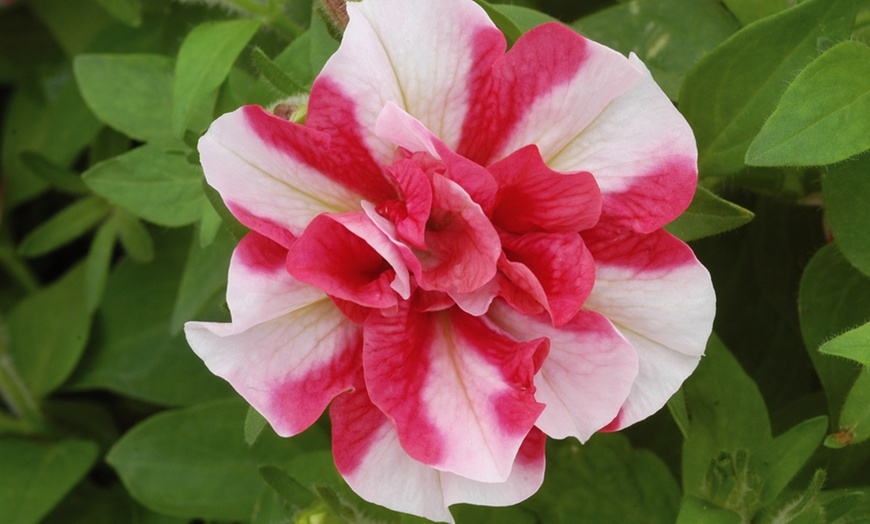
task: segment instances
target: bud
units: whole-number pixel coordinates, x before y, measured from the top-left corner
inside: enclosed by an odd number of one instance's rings
[[[330,27],[338,36],[342,35],[349,22],[349,18],[347,13],[346,6],[347,0],[320,0],[320,4],[318,10]]]

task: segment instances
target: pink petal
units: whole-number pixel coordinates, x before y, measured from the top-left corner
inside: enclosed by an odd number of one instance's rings
[[[627,397],[638,372],[638,358],[633,348],[605,317],[593,312],[582,311],[563,327],[555,328],[543,317],[526,317],[502,302],[495,302],[487,317],[499,328],[519,340],[531,340],[542,335],[550,340],[550,351],[535,379],[537,389],[536,398],[547,406],[535,424],[548,435],[560,439],[572,436],[584,441],[612,421]]]
[[[415,159],[410,158],[396,162],[389,169],[396,180],[401,193],[401,199],[382,202],[376,207],[378,214],[391,220],[396,227],[396,233],[401,239],[417,249],[426,250],[425,239],[425,233],[426,223],[430,215],[433,197],[431,184],[429,178]]]
[[[601,210],[600,192],[594,177],[590,173],[580,172],[565,174],[554,171],[545,165],[535,145],[522,148],[490,166],[489,170],[498,182],[498,195],[492,221],[503,229],[515,233],[525,233],[535,231],[545,231],[553,233],[574,233],[593,227],[598,221]]]
[[[398,314],[386,316],[374,312],[365,323],[363,360],[367,388],[372,400],[395,423],[402,446],[411,457],[431,466],[482,482],[501,482],[508,478],[517,451],[543,408],[534,398],[533,376],[542,354],[546,354],[546,340],[519,343],[491,331],[481,319],[467,315],[456,308],[436,313],[415,313],[402,303]]]
[[[421,251],[416,254],[423,269],[416,277],[421,288],[429,290],[439,290],[454,294],[470,293],[485,285],[496,275],[496,264],[501,252],[501,244],[497,233],[483,211],[458,184],[438,174],[432,176],[434,200],[425,238],[428,251]]]
[[[236,248],[231,259],[228,277],[226,300],[233,317],[233,333],[239,333],[253,326],[279,317],[324,298],[323,291],[294,279],[286,270],[287,249],[254,231],[244,237]]]
[[[614,227],[627,227],[643,233],[652,232],[677,217],[690,204],[697,182],[697,150],[692,130],[667,97],[656,84],[639,59],[632,55],[630,62],[643,72],[643,76],[631,89],[612,101],[585,130],[559,152],[546,161],[555,170],[585,170],[594,174],[601,189],[604,201],[602,219],[612,222]]]
[[[360,195],[325,175],[315,161],[317,156],[329,155],[329,140],[327,136],[267,114],[260,107],[248,106],[218,118],[199,142],[200,158],[208,183],[219,192],[230,209],[243,224],[286,246],[297,236],[314,217],[324,212],[343,212],[359,208]]]
[[[492,211],[498,189],[498,185],[495,179],[486,169],[454,152],[441,140],[430,131],[418,120],[392,103],[388,103],[379,116],[376,125],[377,135],[413,152],[426,152],[434,158],[441,160],[446,168],[445,172],[438,173],[459,184],[484,211],[488,215]]]
[[[334,456],[337,468],[354,491],[365,499],[392,509],[421,516],[434,521],[455,522],[447,507],[458,502],[495,506],[505,506],[515,504],[531,496],[543,482],[545,436],[534,427],[520,447],[510,475],[506,481],[498,483],[483,483],[430,467],[411,458],[402,447],[396,430],[382,412],[372,404],[364,388],[359,388],[354,392],[338,396],[330,410],[332,424]]]
[[[536,144],[547,163],[585,129],[611,101],[630,88],[641,76],[641,72],[618,53],[584,38],[565,26],[550,22],[534,28],[521,37],[504,57],[493,65],[492,75],[477,91],[462,132],[462,140],[457,152],[485,166],[529,144]],[[590,171],[582,167],[556,168],[560,171]]]
[[[360,364],[359,355],[362,343],[361,327],[347,319],[325,296],[282,316],[237,333],[232,324],[199,322],[189,322],[184,326],[188,342],[212,373],[225,379],[258,411],[266,418],[280,436],[291,436],[299,433],[316,421],[333,398],[351,387],[353,374]]]
[[[328,294],[366,307],[377,308],[394,307],[398,299],[397,290],[407,299],[410,295],[410,279],[407,269],[397,248],[368,218],[363,212],[338,215],[319,215],[289,249],[286,262],[287,271],[296,278],[320,289]]]
[[[708,272],[697,260],[689,247],[663,230],[646,235],[630,232],[597,228],[583,235],[596,262],[596,283],[585,307],[607,317],[636,350],[639,358],[639,375],[613,429],[627,426],[650,415],[662,407],[695,368],[703,353],[710,333],[715,312],[715,295]]]
[[[538,300],[551,317],[553,324],[558,327],[568,322],[580,310],[592,289],[595,277],[594,262],[580,235],[576,233],[529,233],[521,235],[513,235],[505,233],[501,236],[506,259],[515,265],[505,275],[512,283]],[[519,263],[528,269],[536,282],[532,281],[524,271],[515,266]],[[513,280],[519,270],[519,279]]]
[[[347,10],[351,21],[344,35],[340,48],[326,64],[314,87],[309,111],[318,109],[315,105],[318,84],[326,82],[355,108],[354,116],[361,129],[374,130],[377,117],[388,102],[392,102],[421,121],[423,125],[452,148],[457,144],[469,103],[467,94],[478,78],[487,74],[493,61],[503,54],[506,45],[503,37],[478,5],[464,0],[441,0],[436,9],[428,2],[400,0],[382,0],[377,2],[349,3]],[[365,141],[381,164],[390,164],[395,145],[368,134]],[[314,115],[316,127],[323,129],[319,115],[309,112],[309,119]]]

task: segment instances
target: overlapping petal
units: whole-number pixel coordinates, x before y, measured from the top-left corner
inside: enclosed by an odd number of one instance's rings
[[[389,164],[392,159],[393,145],[372,135],[378,115],[389,101],[394,103],[418,119],[450,147],[455,149],[468,110],[470,94],[481,77],[488,74],[490,65],[503,54],[506,46],[503,36],[477,4],[462,0],[441,0],[435,10],[427,0],[381,0],[376,2],[348,3],[348,12],[351,22],[344,34],[342,46],[325,65],[312,90],[308,124],[331,133],[337,126],[332,122],[335,111],[320,105],[338,93],[352,108],[355,119],[361,129],[370,131],[365,136],[366,143],[380,163]],[[329,85],[329,92],[320,94],[320,87]]]
[[[188,322],[185,326],[185,334],[191,346],[212,373],[225,379],[258,411],[266,418],[280,436],[291,436],[299,433],[316,421],[334,397],[352,386],[353,375],[359,367],[362,342],[362,328],[345,317],[324,294],[319,298],[284,315],[251,327],[244,331],[236,332],[231,323]]]
[[[548,23],[537,27],[524,34],[505,55],[493,65],[491,75],[476,93],[463,130],[461,142],[457,152],[484,165],[503,158],[527,145],[536,144],[546,162],[557,154],[585,129],[613,99],[630,89],[642,77],[642,72],[616,52],[582,37],[570,29],[557,23]],[[562,171],[582,171],[584,167],[573,167]]]
[[[602,191],[604,220],[645,233],[652,232],[676,218],[691,202],[697,181],[697,150],[693,132],[685,120],[658,86],[644,65],[635,55],[628,59],[644,76],[626,92],[612,101],[584,130],[546,162],[551,168],[562,171],[583,170],[593,172]]]
[[[571,436],[583,441],[610,423],[626,399],[638,374],[638,356],[633,348],[604,316],[590,311],[582,311],[567,324],[556,329],[543,317],[527,317],[503,303],[496,302],[486,317],[498,328],[518,340],[530,340],[544,335],[550,342],[550,351],[535,379],[537,390],[536,398],[546,406],[535,425],[548,435],[560,439]]]
[[[547,342],[542,339],[518,342],[492,331],[478,318],[468,315],[457,308],[431,313],[418,313],[400,305],[398,314],[385,315],[374,312],[365,323],[363,361],[367,389],[372,400],[396,426],[402,446],[411,457],[425,464],[481,482],[502,482],[509,476],[516,453],[543,408],[535,399],[533,377],[547,349]]]
[[[242,223],[287,247],[317,215],[325,212],[338,213],[358,209],[361,196],[326,175],[319,164],[330,151],[330,140],[328,136],[270,115],[259,107],[247,106],[218,118],[199,142],[200,157],[208,183],[218,191],[230,209]]]
[[[366,499],[398,511],[413,513],[435,521],[455,522],[447,507],[459,503],[466,503],[503,506],[515,504],[531,496],[543,482],[545,437],[536,427],[527,435],[519,449],[509,476],[504,482],[492,483],[479,482],[425,465],[411,458],[401,446],[397,431],[380,409],[372,404],[364,387],[359,387],[352,393],[343,394],[336,399],[330,411],[332,423],[334,455],[337,467],[352,489]]]
[[[610,429],[619,429],[647,417],[662,407],[695,368],[703,353],[710,333],[715,312],[715,295],[708,272],[697,260],[688,246],[662,229],[646,235],[630,232],[598,228],[584,235],[596,263],[596,283],[585,307],[607,317],[636,350],[639,358],[639,373],[626,402]]]

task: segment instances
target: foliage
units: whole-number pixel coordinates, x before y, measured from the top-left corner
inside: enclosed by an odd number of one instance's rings
[[[324,420],[300,437],[281,440],[191,353],[179,331],[187,319],[228,320],[223,298],[229,256],[243,229],[204,186],[194,144],[215,116],[246,103],[270,104],[306,90],[337,45],[334,28],[315,15],[311,0],[19,0],[0,7],[0,394],[0,522],[291,522],[419,522],[363,502],[344,485],[330,460],[328,428]],[[870,2],[863,0],[632,0],[584,2],[524,0],[509,5],[480,1],[511,42],[535,25],[557,16],[584,35],[642,59],[697,133],[701,183],[690,208],[667,229],[691,244],[710,271],[720,300],[715,332],[699,369],[661,413],[619,434],[598,434],[583,446],[575,441],[549,442],[547,479],[538,494],[516,508],[455,507],[458,522],[573,522],[846,523],[870,521],[870,192]]]

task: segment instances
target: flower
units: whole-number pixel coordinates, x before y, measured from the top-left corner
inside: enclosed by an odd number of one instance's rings
[[[340,47],[313,84],[304,125],[289,122],[252,105],[216,119],[198,145],[207,182],[218,190],[233,215],[252,230],[238,245],[231,260],[227,293],[232,323],[187,323],[187,340],[213,373],[224,378],[285,437],[306,430],[329,406],[336,466],[352,488],[364,498],[389,508],[450,522],[449,504],[510,505],[535,493],[543,478],[545,437],[587,439],[596,431],[621,429],[659,410],[697,365],[711,330],[715,300],[709,276],[686,245],[661,229],[688,207],[697,181],[697,152],[690,128],[635,56],[625,57],[552,22],[530,30],[506,52],[505,38],[472,0],[367,0],[347,4],[350,21]]]

